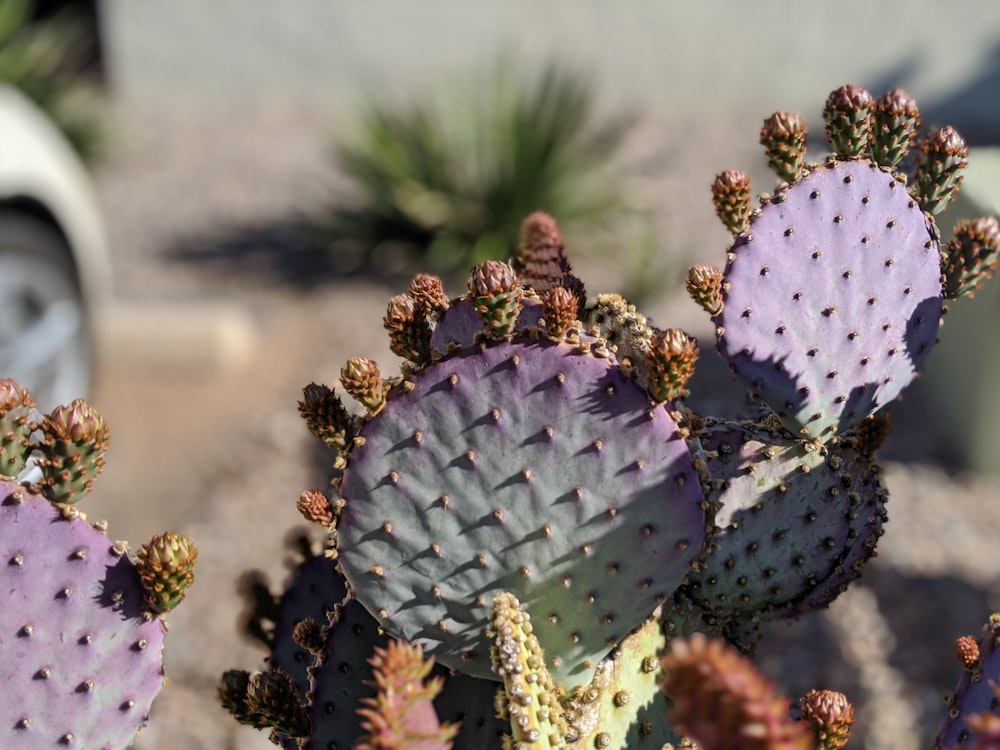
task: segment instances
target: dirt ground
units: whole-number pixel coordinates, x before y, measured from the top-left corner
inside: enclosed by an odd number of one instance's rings
[[[135,549],[149,534],[170,528],[190,534],[201,550],[197,581],[184,605],[171,615],[166,659],[169,682],[154,706],[152,720],[137,744],[139,750],[269,748],[265,735],[237,725],[216,704],[217,677],[228,667],[257,668],[264,654],[237,631],[241,608],[235,582],[246,568],[264,569],[280,583],[286,531],[301,524],[294,503],[301,490],[324,483],[312,441],[295,412],[301,387],[314,379],[332,383],[348,356],[365,355],[393,367],[381,323],[386,299],[400,289],[397,279],[344,277],[308,228],[339,188],[328,154],[333,127],[327,113],[269,103],[233,109],[171,105],[113,110],[113,148],[96,178],[115,258],[116,298],[134,310],[161,305],[178,313],[204,311],[204,332],[218,322],[218,309],[234,310],[252,326],[253,342],[230,360],[198,361],[170,329],[167,313],[139,347],[105,342],[93,402],[113,427],[108,469],[87,504],[90,516],[109,520],[111,536],[129,539]],[[952,476],[932,465],[904,465],[906,433],[889,446],[890,521],[877,558],[857,585],[823,614],[766,627],[760,663],[794,695],[816,686],[844,690],[859,707],[859,733],[852,747],[927,748],[944,713],[942,699],[959,675],[951,647],[957,634],[978,633],[989,611],[1000,607],[1000,489],[988,480]],[[754,121],[701,123],[677,118],[643,125],[627,151],[627,165],[637,199],[656,208],[655,227],[662,245],[682,257],[666,269],[697,259],[720,261],[726,235],[713,218],[706,185],[721,168],[748,165],[762,174]],[[674,297],[653,300],[652,317],[703,335],[710,332],[693,306]],[[620,267],[589,264],[580,272],[591,285],[620,275]],[[706,364],[708,388],[727,389],[717,371]]]

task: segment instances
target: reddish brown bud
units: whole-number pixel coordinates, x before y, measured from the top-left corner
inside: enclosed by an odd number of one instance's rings
[[[971,636],[961,636],[956,641],[956,651],[965,669],[969,671],[974,671],[980,668],[981,662],[980,650],[977,640]]]
[[[697,265],[689,269],[686,285],[687,290],[692,299],[711,315],[715,316],[722,310],[723,304],[722,284],[724,275],[717,269],[711,266],[703,265]]]
[[[652,400],[656,402],[670,401],[686,394],[685,386],[694,372],[699,353],[697,341],[678,328],[673,328],[656,332],[651,338],[647,355],[647,389]]]
[[[449,306],[449,301],[443,287],[443,282],[439,277],[425,273],[419,273],[414,278],[409,286],[408,293],[419,306],[423,306],[428,311],[432,311],[439,314],[445,312]]]
[[[382,379],[378,366],[374,361],[361,357],[349,359],[341,371],[341,382],[346,392],[367,408],[372,415],[378,413],[384,405],[386,396],[388,392],[388,385]]]
[[[393,296],[389,301],[383,323],[390,336],[390,348],[393,353],[416,364],[424,364],[430,361],[430,346],[431,332],[423,305],[417,303],[410,294]]]
[[[565,274],[569,272],[570,268],[565,256],[564,243],[556,220],[548,214],[540,211],[528,216],[521,225],[520,256],[518,260],[518,266],[521,272],[520,279],[523,286],[541,291],[551,288],[560,284]]]
[[[673,638],[662,660],[664,676],[661,686],[673,704],[667,719],[678,731],[691,737],[704,748],[740,748],[744,750],[767,750],[780,747],[784,750],[804,750],[813,746],[813,738],[806,723],[792,721],[789,715],[790,705],[760,673],[752,663],[724,641],[712,639],[697,631],[688,638]]]
[[[577,321],[579,309],[579,303],[574,293],[565,287],[558,286],[541,292],[543,315],[548,335],[558,338],[563,337],[566,333]]]
[[[335,522],[335,513],[332,505],[324,493],[317,489],[303,491],[297,502],[297,509],[307,521],[317,523],[327,528],[332,528]]]

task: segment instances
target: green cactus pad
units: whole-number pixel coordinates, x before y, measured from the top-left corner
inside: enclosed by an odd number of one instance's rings
[[[522,339],[469,350],[416,373],[391,392],[384,410],[366,424],[348,461],[341,489],[344,504],[337,531],[341,565],[357,596],[393,636],[420,642],[439,662],[464,673],[492,679],[487,644],[482,636],[492,598],[500,591],[511,591],[535,613],[535,626],[557,681],[576,685],[590,679],[590,669],[681,583],[701,548],[704,526],[701,488],[686,445],[667,409],[652,406],[644,390],[622,374],[613,357],[584,353],[589,345]]]
[[[709,426],[700,439],[703,458],[712,477],[711,500],[721,506],[716,516],[717,534],[712,538],[704,566],[690,576],[687,591],[695,601],[719,616],[765,614],[776,618],[826,606],[860,574],[882,532],[887,494],[879,482],[877,467],[850,444],[834,440],[823,445],[787,440],[764,428],[720,422]]]

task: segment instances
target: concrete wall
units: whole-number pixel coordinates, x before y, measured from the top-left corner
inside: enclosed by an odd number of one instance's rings
[[[120,97],[185,96],[232,99],[260,96],[306,98],[340,108],[371,89],[403,94],[444,76],[484,72],[502,49],[532,63],[553,57],[578,63],[594,72],[613,101],[655,109],[680,107],[698,111],[751,109],[755,113],[793,106],[812,118],[819,107],[817,95],[848,81],[868,86],[876,93],[901,84],[929,109],[929,120],[945,107],[948,118],[978,140],[987,135],[1000,138],[1000,4],[995,0],[958,0],[947,4],[931,0],[840,0],[836,2],[712,0],[700,2],[568,0],[479,0],[373,0],[366,2],[319,0],[101,0],[100,12],[112,86]]]

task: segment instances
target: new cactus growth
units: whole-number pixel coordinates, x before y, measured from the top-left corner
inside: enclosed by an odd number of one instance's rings
[[[483,748],[519,748],[705,748],[842,748],[853,722],[853,708],[838,692],[813,691],[802,699],[802,721],[749,661],[762,619],[794,616],[829,604],[861,574],[884,529],[887,499],[875,455],[891,424],[883,409],[918,375],[937,340],[944,301],[971,293],[997,265],[998,233],[995,218],[962,223],[942,248],[935,217],[955,195],[968,152],[960,136],[948,127],[920,140],[916,103],[898,88],[877,100],[858,86],[845,86],[829,95],[823,116],[833,153],[818,164],[807,161],[804,120],[784,111],[767,118],[759,136],[781,184],[755,208],[747,175],[731,169],[718,175],[710,189],[716,212],[733,236],[723,269],[696,265],[687,276],[687,290],[715,322],[718,350],[760,408],[738,423],[693,412],[683,402],[700,349],[680,328],[658,329],[630,302],[613,292],[591,296],[572,273],[556,220],[540,211],[524,220],[519,258],[474,267],[463,296],[447,300],[441,281],[423,273],[389,303],[384,320],[392,351],[404,359],[399,375],[384,377],[372,361],[355,357],[342,369],[341,384],[366,412],[354,418],[332,388],[311,384],[299,406],[310,430],[335,451],[330,492],[304,492],[298,508],[330,536],[325,557],[309,556],[283,600],[272,651],[268,710],[287,700],[290,721],[254,713],[255,676],[228,672],[219,687],[221,702],[241,721],[272,728],[285,747]],[[966,669],[996,675],[992,641],[962,643]],[[972,678],[958,689],[962,717],[982,700]],[[912,175],[899,166],[913,147],[918,150]],[[268,595],[261,600],[275,621],[279,607]]]
[[[197,552],[187,538],[173,533],[152,538],[133,563],[127,555],[127,543],[110,541],[103,525],[88,522],[75,503],[89,491],[103,463],[108,431],[101,417],[85,402],[79,401],[37,419],[29,393],[9,380],[0,382],[0,396],[3,400],[5,477],[0,477],[0,589],[5,597],[0,612],[0,682],[6,687],[0,706],[0,746],[13,750],[71,746],[115,750],[128,746],[149,717],[150,707],[164,681],[162,660],[165,626],[160,616],[178,603],[192,580]],[[40,452],[41,482],[33,486],[18,479],[32,452]],[[39,443],[29,438],[36,429],[43,435]]]

